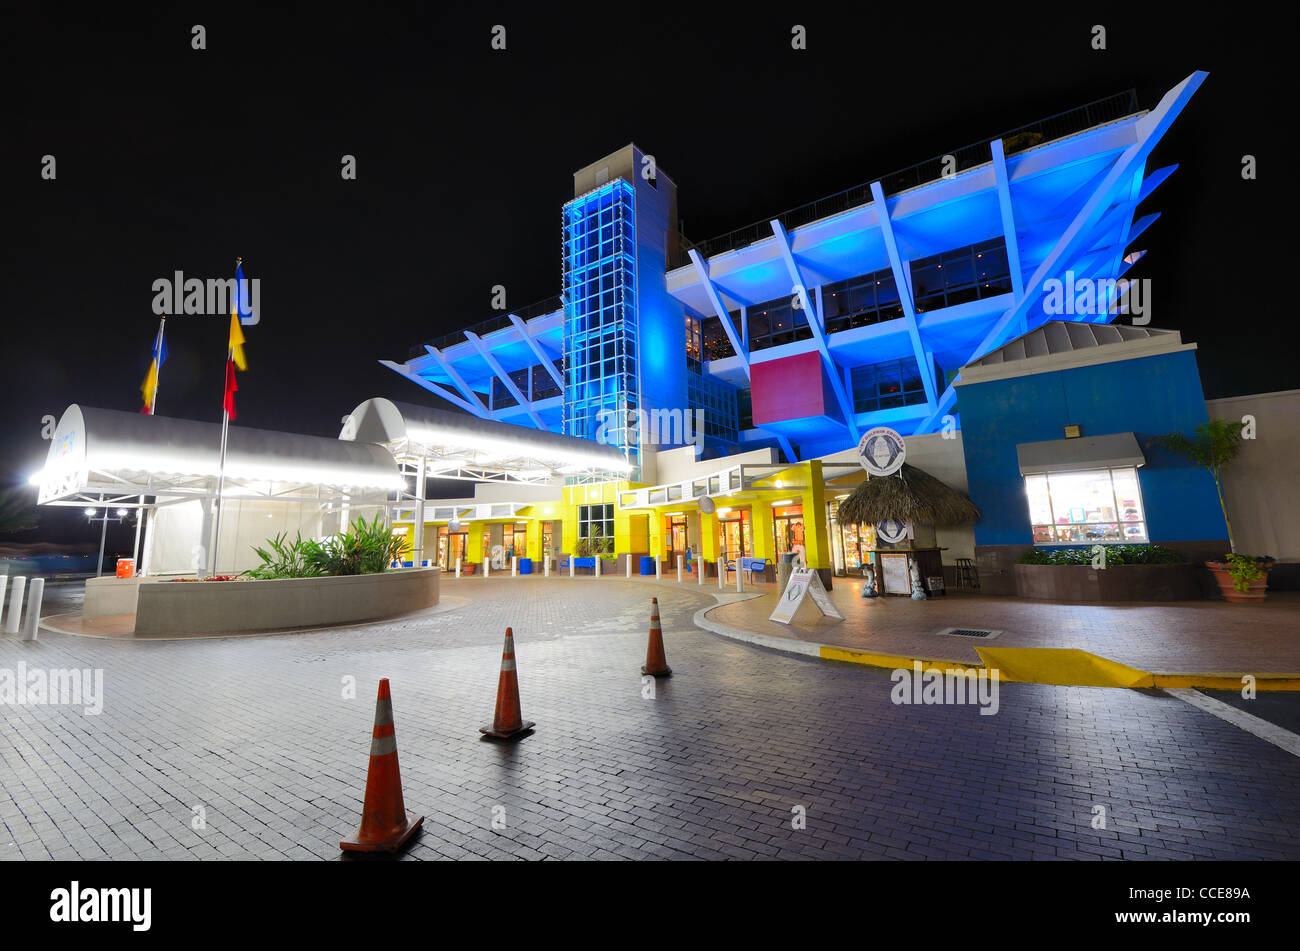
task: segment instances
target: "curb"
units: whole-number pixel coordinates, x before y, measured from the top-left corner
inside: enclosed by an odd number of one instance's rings
[[[785,653],[888,669],[912,669],[919,663],[922,670],[975,670],[997,668],[1000,682],[1064,686],[1082,686],[1118,689],[1181,688],[1239,689],[1246,676],[1254,677],[1257,689],[1263,691],[1300,691],[1300,673],[1271,674],[1195,673],[1157,673],[1130,667],[1084,650],[1055,648],[975,647],[982,663],[977,665],[955,660],[878,653],[751,632],[710,620],[706,615],[723,605],[748,598],[736,596],[696,612],[693,619],[696,626],[720,636]],[[748,597],[762,597],[756,593]]]

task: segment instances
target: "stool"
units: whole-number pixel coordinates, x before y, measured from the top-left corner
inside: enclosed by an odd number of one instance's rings
[[[956,589],[966,588],[979,589],[980,585],[978,570],[972,559],[959,557],[956,561]]]

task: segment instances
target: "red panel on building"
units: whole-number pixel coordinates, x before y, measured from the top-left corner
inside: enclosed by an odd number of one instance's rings
[[[756,426],[789,420],[837,414],[828,403],[827,386],[820,355],[816,350],[769,361],[751,364],[752,418]]]

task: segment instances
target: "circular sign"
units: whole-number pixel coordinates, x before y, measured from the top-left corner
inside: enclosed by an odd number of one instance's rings
[[[456,534],[460,532],[462,528],[461,523],[454,519],[448,522],[448,530],[449,534]]]
[[[906,451],[904,441],[899,433],[888,427],[876,427],[863,434],[858,445],[858,453],[859,463],[869,476],[878,477],[891,475],[899,470],[905,461]]]
[[[716,507],[714,500],[707,496],[703,496],[698,499],[698,507],[700,511],[705,514],[711,514],[715,511]]]
[[[907,522],[896,518],[882,520],[876,526],[877,540],[891,544],[894,544],[901,541],[909,535],[909,527]]]

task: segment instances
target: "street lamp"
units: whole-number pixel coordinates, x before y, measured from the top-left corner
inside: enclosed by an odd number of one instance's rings
[[[121,522],[129,516],[129,510],[125,508],[118,508],[114,516],[110,514],[109,509],[105,508],[103,515],[97,518],[98,508],[89,505],[84,511],[91,523],[98,521],[102,523],[101,532],[101,542],[99,552],[99,558],[97,563],[96,578],[101,577],[106,540],[107,525],[109,521]]]

